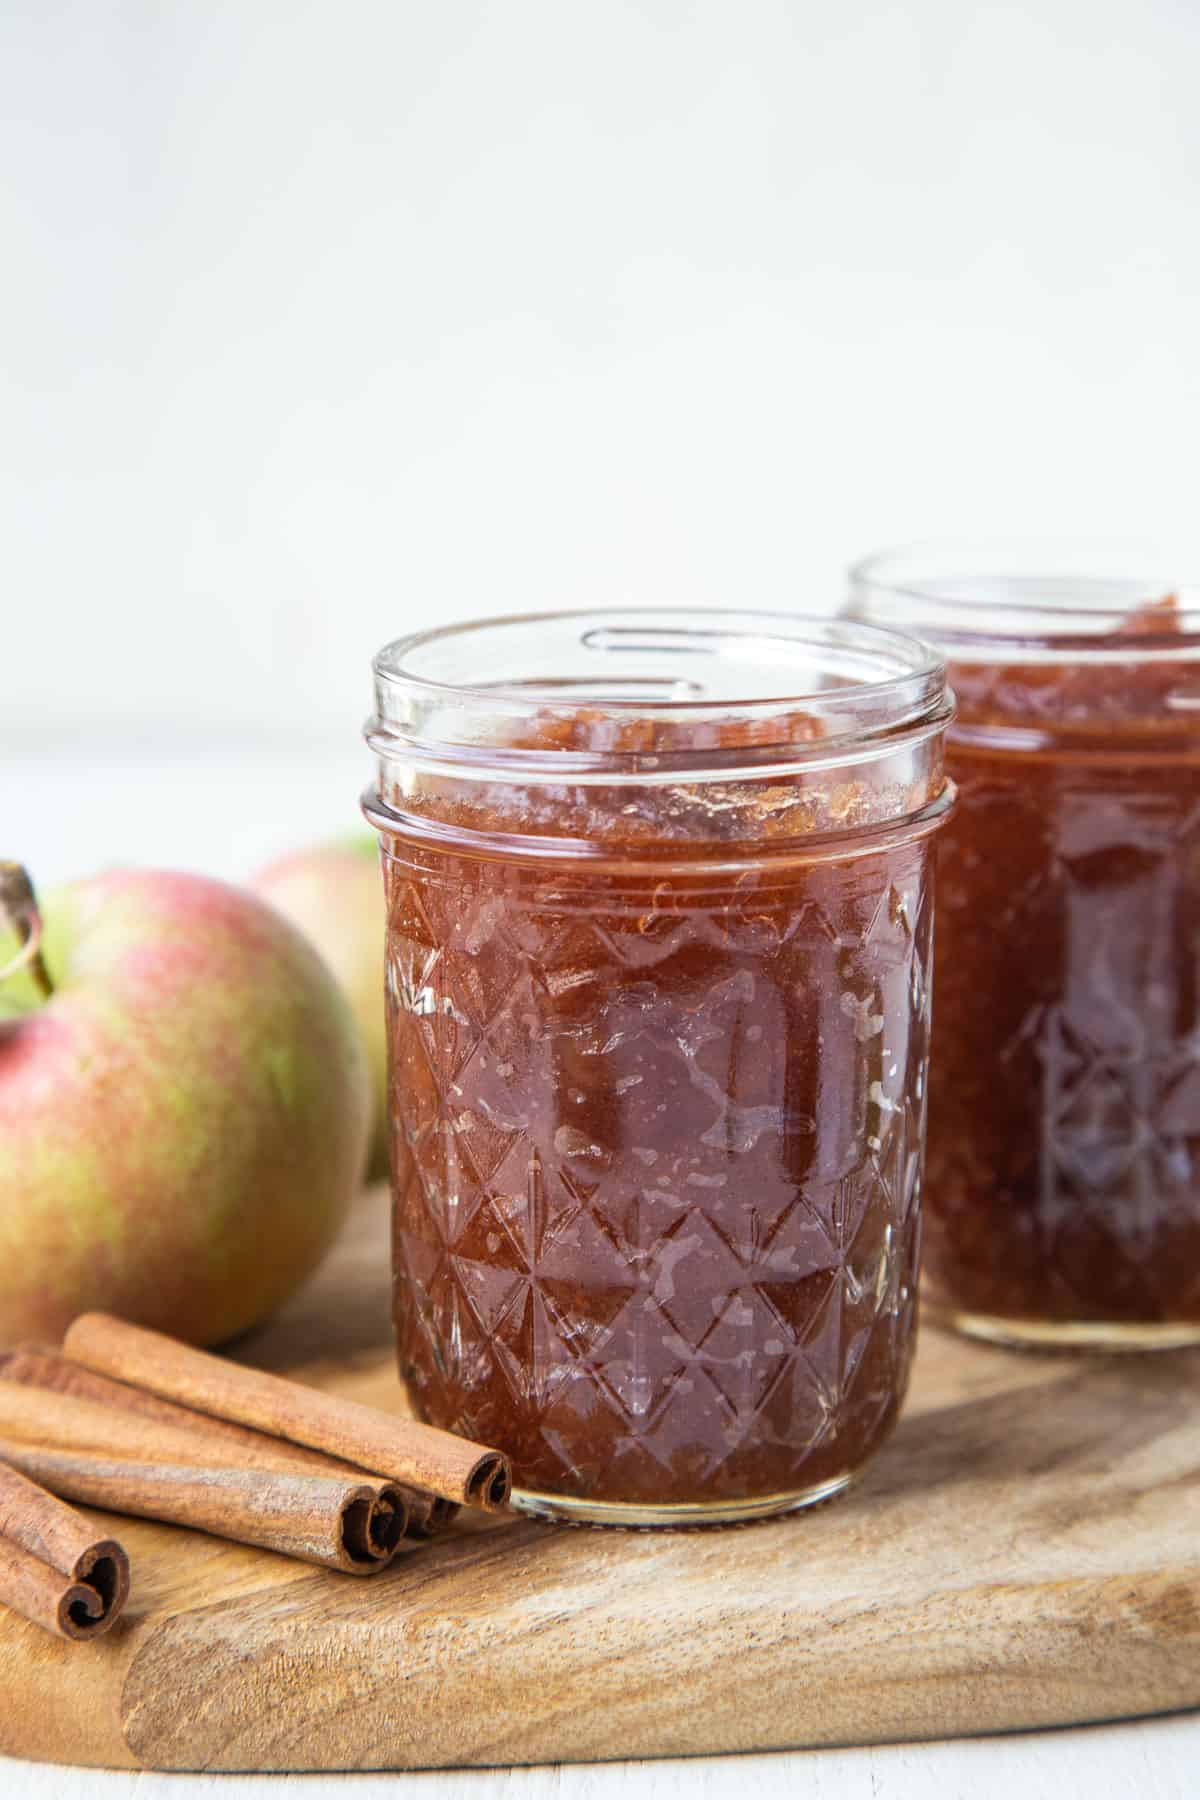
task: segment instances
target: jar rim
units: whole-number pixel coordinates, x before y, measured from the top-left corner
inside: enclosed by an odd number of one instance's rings
[[[1182,579],[1178,562],[1160,547],[1121,540],[1003,539],[930,539],[871,553],[849,566],[851,615],[925,634],[950,654],[965,645],[1025,646],[1098,657],[1188,656],[1200,648],[1200,583]],[[1169,631],[1155,626],[1153,610],[1173,602]],[[1131,617],[1150,608],[1146,630],[1130,629]]]
[[[377,713],[367,724],[368,741],[382,754],[499,754],[542,769],[628,762],[675,767],[715,761],[712,735],[697,743],[707,722],[753,725],[753,761],[830,751],[915,728],[941,728],[947,709],[944,660],[927,642],[888,627],[826,615],[705,608],[598,607],[527,613],[472,620],[406,635],[385,645],[373,659]],[[582,718],[611,721],[614,740],[592,751],[521,744],[521,726]],[[621,747],[622,734],[642,720],[656,725],[654,753]],[[818,741],[798,745],[793,724],[796,711],[821,722]],[[514,676],[522,655],[532,657],[531,674]],[[554,659],[573,656],[576,672]]]

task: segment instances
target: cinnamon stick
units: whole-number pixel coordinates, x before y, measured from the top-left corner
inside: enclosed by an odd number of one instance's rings
[[[498,1512],[507,1504],[512,1482],[508,1459],[500,1452],[415,1421],[402,1418],[219,1358],[104,1314],[94,1313],[79,1317],[68,1330],[62,1347],[68,1359],[206,1414],[255,1428],[451,1501]]]
[[[49,1632],[73,1641],[102,1635],[115,1624],[128,1596],[130,1576],[127,1554],[117,1541],[101,1536],[87,1520],[13,1468],[0,1462],[0,1600]]]
[[[298,1469],[284,1456],[229,1446],[228,1458],[215,1440],[73,1396],[0,1381],[0,1458],[63,1498],[207,1532],[349,1573],[370,1575],[389,1563],[403,1535],[404,1506],[396,1490],[363,1477],[326,1476]]]
[[[292,1467],[318,1474],[348,1476],[362,1482],[364,1472],[353,1465],[238,1424],[206,1415],[75,1363],[58,1352],[35,1346],[22,1346],[0,1355],[0,1379],[88,1400],[122,1414],[131,1414],[187,1431],[213,1445],[211,1461],[238,1463],[241,1450],[247,1453],[249,1467]],[[451,1502],[388,1482],[380,1485],[394,1511],[401,1502],[406,1515],[405,1535],[416,1539],[431,1536],[445,1527],[458,1509]]]

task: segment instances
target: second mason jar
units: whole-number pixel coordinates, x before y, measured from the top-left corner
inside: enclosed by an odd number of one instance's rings
[[[947,751],[960,802],[938,848],[937,1010],[930,1089],[925,1288],[935,1316],[971,1334],[1018,1344],[1151,1349],[1200,1341],[1200,599],[1147,552],[1004,545],[925,547],[871,559],[853,571],[855,613],[922,633],[944,650],[959,707]]]
[[[376,658],[376,710],[367,732],[379,760],[366,811],[380,833],[387,902],[396,1323],[401,1367],[421,1416],[510,1452],[517,1504],[542,1515],[625,1524],[717,1523],[786,1510],[838,1492],[872,1454],[896,1418],[912,1353],[930,1000],[930,838],[950,806],[941,754],[948,709],[941,661],[915,641],[867,626],[762,614],[611,611],[496,620],[400,640]]]

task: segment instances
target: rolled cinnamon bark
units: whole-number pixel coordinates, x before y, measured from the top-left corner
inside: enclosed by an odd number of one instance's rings
[[[100,1536],[87,1520],[13,1467],[0,1462],[0,1600],[47,1631],[72,1641],[101,1636],[117,1622],[129,1594],[130,1573],[127,1553],[116,1540]]]
[[[412,1420],[405,1419],[219,1358],[104,1314],[92,1313],[78,1317],[66,1334],[62,1351],[71,1360],[211,1416],[226,1419],[309,1448],[453,1502],[499,1511],[508,1503],[512,1471],[503,1453]]]
[[[160,1462],[137,1462],[91,1456],[81,1451],[57,1452],[0,1438],[0,1457],[62,1498],[198,1530],[349,1574],[368,1575],[384,1569],[401,1537],[398,1519],[389,1531],[379,1513],[372,1488],[319,1476]]]
[[[318,1474],[349,1476],[361,1482],[364,1472],[351,1464],[224,1419],[213,1417],[97,1372],[55,1351],[27,1344],[0,1355],[0,1380],[87,1400],[121,1414],[131,1414],[189,1432],[213,1446],[208,1454],[212,1463],[237,1462],[243,1450],[251,1467],[293,1467]],[[379,1485],[393,1512],[403,1503],[406,1537],[426,1538],[445,1528],[458,1509],[450,1503],[390,1481]]]
[[[259,1453],[66,1394],[0,1381],[0,1457],[62,1498],[196,1529],[353,1574],[373,1574],[387,1565],[401,1541],[405,1522],[403,1500],[391,1484],[372,1483],[369,1477],[314,1474],[273,1453]]]

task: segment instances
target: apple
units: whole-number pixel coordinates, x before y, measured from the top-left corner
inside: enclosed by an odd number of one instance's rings
[[[329,1246],[361,1181],[369,1134],[370,1086],[358,1032],[334,979],[301,933],[249,892],[195,874],[117,871],[67,885],[38,908],[22,869],[0,863],[0,908],[16,929],[0,934],[0,1343],[58,1337],[77,1312],[101,1308],[203,1345],[225,1341],[273,1311],[314,1268]]]
[[[388,1154],[388,1068],[384,989],[385,906],[376,840],[365,836],[311,847],[282,857],[259,872],[250,885],[308,936],[337,978],[357,1019],[370,1068],[375,1100],[375,1113],[371,1170],[376,1175],[386,1174]]]

